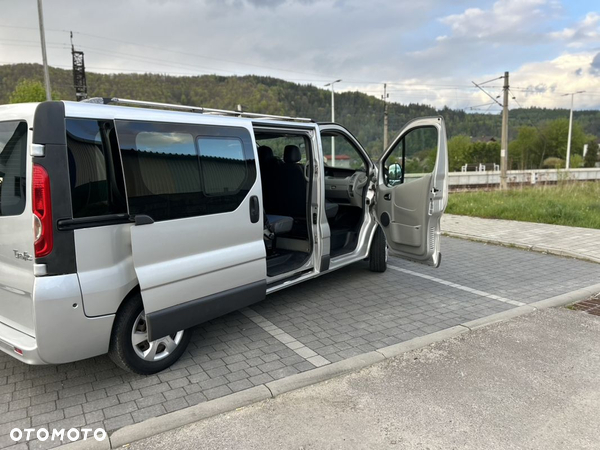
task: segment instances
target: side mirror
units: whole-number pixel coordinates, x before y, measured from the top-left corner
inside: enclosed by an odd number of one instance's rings
[[[400,164],[396,163],[394,163],[387,169],[388,173],[388,179],[392,182],[400,182],[402,178],[402,168]],[[395,184],[397,183],[392,183]]]

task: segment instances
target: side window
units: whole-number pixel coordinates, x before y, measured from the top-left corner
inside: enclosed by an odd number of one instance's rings
[[[307,149],[310,145],[306,136],[294,134],[283,135],[273,134],[259,134],[256,135],[257,144],[259,147],[264,146],[271,148],[276,159],[280,163],[284,162],[285,147],[292,145],[299,147],[301,158],[297,163],[303,165],[307,163]]]
[[[191,134],[174,132],[166,133],[151,131],[141,131],[134,136],[135,155],[139,173],[132,176],[127,176],[133,172],[127,169],[133,169],[129,163],[130,154],[127,148],[123,146],[125,165],[128,193],[129,197],[141,197],[149,195],[163,195],[192,194],[201,192],[200,179],[200,174],[193,137]]]
[[[437,156],[438,140],[438,130],[434,127],[423,127],[411,130],[397,143],[392,152],[387,155],[384,164],[384,179],[387,186],[393,186],[416,180],[432,172],[434,168]]]
[[[367,166],[360,152],[346,136],[342,134],[329,132],[322,132],[321,137],[324,157],[326,166],[344,168],[363,171],[366,171]],[[332,149],[335,153],[335,161],[332,157]]]
[[[242,141],[235,138],[198,137],[197,141],[200,158],[200,164],[206,196],[220,196],[232,195],[238,192],[243,185],[247,174],[246,160],[244,154]]]
[[[23,121],[13,121],[11,122],[0,122],[0,216],[10,216],[19,215],[24,212],[26,197],[26,168],[27,146],[27,124]]]
[[[156,221],[167,220],[234,211],[247,195],[256,178],[256,171],[249,132],[244,129],[178,124],[123,121],[117,121],[118,134],[124,170],[130,214],[146,214]]]
[[[114,126],[111,121],[104,121],[84,119],[66,119],[66,125],[69,171],[69,176],[71,191],[72,212],[74,218],[93,217],[127,212],[124,196],[123,180],[117,146],[114,133]]]

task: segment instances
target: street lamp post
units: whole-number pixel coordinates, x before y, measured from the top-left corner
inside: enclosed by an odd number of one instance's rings
[[[335,109],[334,88],[334,84],[343,81],[340,79],[326,84],[323,86],[326,87],[331,86],[331,119],[332,123],[335,122]],[[335,138],[333,135],[331,138],[331,165],[335,167]]]
[[[563,96],[571,96],[571,101],[570,114],[568,134],[567,150],[566,157],[566,170],[568,171],[570,168],[571,146],[572,134],[573,115],[574,99],[574,95],[583,93],[586,91],[576,91],[578,92],[564,94]]]
[[[37,0],[38,8],[39,24],[41,44],[43,63],[44,80],[45,82],[46,98],[48,101],[52,100],[49,73],[47,59],[45,36],[43,16],[42,0]]]

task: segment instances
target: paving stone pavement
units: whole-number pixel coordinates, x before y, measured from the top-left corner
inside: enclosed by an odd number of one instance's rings
[[[468,237],[478,240],[494,240],[502,242],[532,247],[540,250],[564,252],[566,254],[578,255],[589,260],[600,263],[600,230],[596,229],[571,227],[556,225],[505,220],[489,219],[457,215],[445,214],[442,218],[442,230],[447,233]]]
[[[105,356],[59,366],[27,366],[4,354],[0,355],[0,448],[12,445],[9,433],[12,428],[39,428],[104,427],[109,433],[121,427],[307,370],[450,327],[458,324],[597,283],[600,273],[599,265],[582,261],[445,237],[442,242],[443,262],[438,270],[390,257],[390,269],[384,274],[369,273],[366,263],[354,264],[338,271],[270,295],[263,302],[196,327],[188,349],[180,361],[166,371],[147,377],[130,374],[119,369]],[[59,443],[31,441],[12,448],[48,448]]]

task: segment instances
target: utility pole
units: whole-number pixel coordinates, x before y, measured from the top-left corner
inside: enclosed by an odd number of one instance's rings
[[[500,186],[501,190],[506,190],[508,186],[507,179],[508,153],[508,111],[509,89],[509,72],[504,72],[503,99],[502,129],[501,136],[501,165]]]
[[[42,4],[42,0],[37,0],[38,8],[39,24],[41,43],[43,63],[44,78],[45,84],[46,94],[46,98],[48,101],[52,101],[49,73],[48,69],[46,47],[45,36]]]
[[[566,167],[567,172],[570,168],[571,145],[572,137],[573,114],[574,102],[574,95],[583,93],[586,91],[577,91],[577,92],[565,94],[562,96],[566,96],[570,95],[571,97],[570,117],[569,122],[568,137],[566,157]]]
[[[335,121],[335,105],[334,88],[334,84],[343,81],[340,79],[326,84],[325,83],[324,87],[331,86],[331,120],[333,124]],[[331,138],[331,164],[333,168],[335,165],[335,138],[333,135]]]
[[[389,96],[389,94],[387,94],[387,84],[384,84],[384,93],[382,97],[384,104],[384,120],[383,143],[383,151],[384,153],[386,149],[387,151],[388,143],[388,104],[387,99]]]

